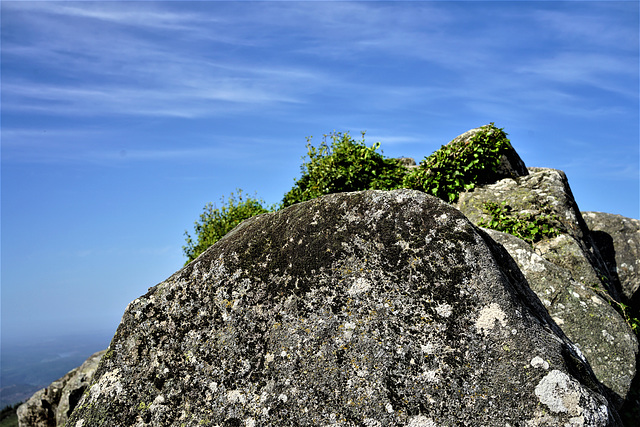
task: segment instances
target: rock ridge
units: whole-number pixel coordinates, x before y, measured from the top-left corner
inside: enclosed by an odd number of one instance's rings
[[[90,388],[67,425],[278,425],[496,425],[620,425],[618,414],[580,352],[552,320],[507,252],[454,208],[434,197],[408,190],[332,194],[245,221],[196,260],[129,305],[108,352],[102,360]]]

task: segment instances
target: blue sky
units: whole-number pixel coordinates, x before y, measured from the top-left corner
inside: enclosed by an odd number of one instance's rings
[[[492,122],[504,129],[527,165],[564,169],[580,208],[639,218],[639,171],[638,2],[1,2],[2,274],[2,336],[30,338],[96,330],[114,331],[127,304],[183,266],[184,230],[190,231],[206,203],[216,201],[238,188],[277,204],[298,175],[307,135],[318,141],[330,131],[366,132],[367,143],[381,142],[385,156],[412,156],[418,161],[466,130]]]

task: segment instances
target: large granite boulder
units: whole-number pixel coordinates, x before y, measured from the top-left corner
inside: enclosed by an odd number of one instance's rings
[[[534,251],[531,245],[512,235],[492,230],[485,230],[495,241],[500,243],[514,259],[526,278],[531,288],[539,297],[553,319],[584,354],[598,379],[613,392],[613,400],[619,409],[628,397],[632,381],[636,374],[636,359],[638,351],[637,338],[626,322],[610,304],[596,291],[573,279],[569,271],[548,261]]]
[[[622,291],[627,300],[635,302],[635,310],[640,311],[640,294],[638,290],[640,286],[640,220],[601,212],[582,212],[583,217],[590,231],[596,245],[599,249],[609,270],[621,284]]]
[[[106,349],[92,355],[79,367],[74,369],[61,378],[53,382],[47,387],[36,392],[32,397],[19,407],[17,411],[19,427],[48,427],[63,426],[85,391],[88,387],[101,357],[105,354]]]
[[[279,426],[318,425],[369,426],[501,425],[522,426],[619,426],[617,411],[577,348],[555,324],[508,253],[449,204],[419,192],[400,190],[334,194],[246,220],[194,261],[129,305],[90,388],[69,419],[68,426],[156,426],[160,425]]]
[[[480,186],[471,191],[461,193],[456,205],[473,223],[478,224],[491,220],[485,208],[486,202],[505,203],[517,214],[527,214],[535,216],[545,215],[553,218],[552,225],[560,232],[555,238],[543,240],[534,244],[537,253],[541,254],[545,259],[571,272],[573,279],[589,287],[603,289],[616,301],[622,300],[619,284],[610,273],[592,238],[571,191],[566,175],[560,170],[544,168],[529,168],[530,175],[513,179],[507,178],[492,184]]]

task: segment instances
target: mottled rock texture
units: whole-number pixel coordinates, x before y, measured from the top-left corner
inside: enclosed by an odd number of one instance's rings
[[[619,409],[627,397],[636,372],[636,359],[638,351],[638,345],[636,337],[626,322],[610,304],[598,292],[573,279],[569,271],[548,261],[534,251],[531,245],[514,236],[493,230],[484,230],[496,241],[503,245],[516,262],[526,278],[531,288],[539,297],[553,319],[582,352],[586,357],[598,379],[613,392],[612,399]]]
[[[74,369],[58,380],[54,382],[47,387],[38,391],[26,402],[17,409],[19,427],[48,427],[63,426],[90,383],[92,377],[105,350],[92,355],[79,367]]]
[[[537,252],[549,261],[571,272],[572,278],[590,287],[604,288],[617,301],[621,301],[622,296],[617,282],[612,278],[602,257],[592,238],[571,191],[566,175],[562,171],[545,168],[529,168],[530,175],[511,179],[503,179],[491,184],[482,186],[468,192],[461,193],[457,206],[470,220],[476,224],[489,218],[483,207],[485,202],[506,203],[516,212],[538,215],[546,214],[555,216],[554,226],[561,232],[557,237],[540,241],[534,245]]]
[[[591,233],[595,243],[598,247],[610,271],[620,283],[625,297],[634,303],[636,311],[640,311],[640,294],[638,290],[640,286],[640,220],[628,218],[619,215],[597,212],[583,212],[582,215]]]
[[[337,193],[247,220],[194,261],[129,305],[117,332],[96,373],[93,384],[69,419],[69,426],[167,426],[171,425],[272,426],[336,425],[349,426],[434,426],[438,425],[583,426],[619,425],[615,407],[608,403],[589,366],[551,318],[508,253],[450,205],[417,191]]]

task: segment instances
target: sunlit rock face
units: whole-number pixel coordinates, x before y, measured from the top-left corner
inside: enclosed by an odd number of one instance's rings
[[[92,384],[68,422],[68,426],[153,426],[162,425],[287,426],[320,425],[366,426],[515,425],[619,426],[616,410],[579,351],[557,326],[508,253],[452,206],[420,192],[399,190],[334,194],[247,220],[191,263],[129,305],[109,349],[100,363]]]
[[[501,243],[513,258],[525,276],[531,288],[539,297],[554,321],[581,351],[591,366],[597,378],[612,391],[611,399],[619,408],[628,397],[632,382],[636,374],[636,359],[638,352],[638,343],[635,335],[625,320],[597,290],[573,279],[571,272],[548,261],[535,251],[533,247],[517,237],[493,230],[485,230],[495,241]]]
[[[597,377],[611,392],[608,396],[620,408],[632,393],[632,384],[637,372],[638,343],[635,335],[623,317],[613,307],[617,302],[628,303],[638,285],[634,271],[639,262],[637,256],[640,249],[640,221],[609,214],[587,213],[583,217],[573,196],[567,177],[562,171],[545,168],[529,168],[530,174],[526,176],[500,180],[461,194],[457,206],[475,224],[487,223],[489,216],[484,207],[487,202],[504,203],[517,215],[551,216],[553,225],[558,231],[557,236],[529,244],[513,236],[490,230],[486,230],[493,238],[500,242],[515,260],[531,286],[562,330],[580,349],[592,367]]]

